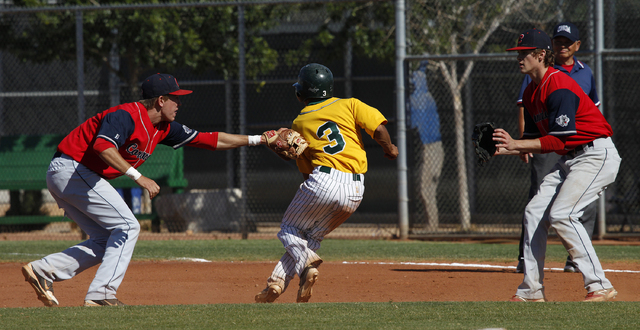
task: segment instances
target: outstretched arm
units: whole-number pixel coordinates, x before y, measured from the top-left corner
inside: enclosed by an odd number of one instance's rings
[[[397,158],[398,154],[398,150],[396,146],[391,142],[391,138],[384,124],[380,124],[376,129],[374,133],[374,139],[378,144],[382,146],[384,153],[384,157],[392,160]]]
[[[228,150],[245,146],[253,146],[266,143],[265,139],[260,135],[242,135],[219,132],[201,132],[187,145],[194,147],[202,148],[212,150]]]
[[[236,148],[250,145],[249,140],[249,136],[245,135],[231,134],[230,133],[218,132],[218,138],[216,150],[227,150]],[[262,136],[259,136],[261,141],[257,144],[263,144],[266,142]]]

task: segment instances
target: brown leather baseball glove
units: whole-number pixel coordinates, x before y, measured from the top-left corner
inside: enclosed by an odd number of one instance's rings
[[[308,145],[308,142],[297,131],[290,129],[282,129],[277,131],[273,130],[267,131],[263,133],[267,146],[277,154],[286,159],[295,159],[302,154]]]

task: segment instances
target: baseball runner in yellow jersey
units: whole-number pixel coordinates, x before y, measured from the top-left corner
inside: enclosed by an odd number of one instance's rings
[[[306,105],[293,122],[292,128],[302,134],[309,144],[303,154],[297,158],[297,165],[305,180],[300,186],[283,217],[278,237],[284,245],[286,252],[279,261],[267,281],[267,287],[255,296],[256,302],[273,302],[284,292],[293,278],[298,275],[300,279],[300,284],[296,302],[307,302],[312,294],[312,288],[318,277],[318,267],[323,261],[316,253],[324,237],[345,221],[359,206],[364,194],[364,174],[367,170],[367,160],[361,133],[362,128],[382,147],[386,158],[393,160],[398,156],[398,148],[392,143],[385,125],[388,121],[378,110],[355,98],[343,99],[333,97],[333,75],[327,67],[313,63],[305,66],[299,71],[298,82],[294,83],[297,99]]]

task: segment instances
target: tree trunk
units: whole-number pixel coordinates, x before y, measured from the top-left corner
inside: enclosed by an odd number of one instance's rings
[[[471,220],[470,220],[469,197],[467,173],[467,168],[465,158],[465,125],[463,111],[462,92],[462,88],[466,82],[473,66],[473,62],[467,65],[464,73],[459,82],[457,74],[457,65],[456,61],[451,61],[448,68],[444,62],[440,62],[439,67],[449,87],[453,101],[454,115],[455,145],[456,161],[458,176],[458,186],[459,196],[458,200],[460,213],[460,220],[461,228],[464,232],[470,230]]]
[[[469,204],[468,187],[467,173],[465,155],[465,130],[462,99],[460,89],[452,89],[454,104],[455,145],[457,170],[458,170],[458,180],[459,202],[461,229],[464,231],[470,230],[470,225],[471,225]]]

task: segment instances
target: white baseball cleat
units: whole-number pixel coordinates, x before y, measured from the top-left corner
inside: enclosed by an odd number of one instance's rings
[[[255,301],[258,303],[271,303],[275,301],[280,295],[282,293],[282,289],[279,285],[273,284],[272,284],[259,293],[255,296]]]
[[[537,299],[532,299],[526,298],[516,295],[515,295],[508,301],[513,302],[546,302],[546,300],[545,298]]]
[[[312,264],[312,265],[307,266],[300,277],[300,286],[297,297],[296,302],[308,302],[312,295],[312,288],[317,280],[319,273],[318,269]]]
[[[603,289],[588,293],[584,300],[582,301],[587,302],[602,302],[611,300],[615,298],[617,294],[617,292],[614,288],[611,288],[607,289]]]
[[[49,281],[35,272],[30,262],[29,264],[22,267],[22,272],[25,278],[25,281],[29,282],[36,292],[38,299],[42,301],[44,305],[48,307],[60,305],[54,294],[51,281]]]

